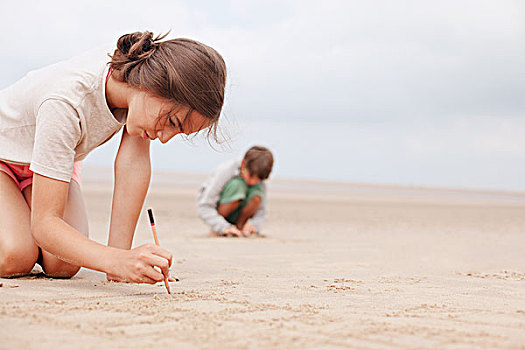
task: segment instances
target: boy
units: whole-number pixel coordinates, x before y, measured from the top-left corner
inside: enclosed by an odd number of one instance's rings
[[[203,221],[211,227],[213,235],[224,236],[231,235],[239,237],[259,233],[261,223],[265,220],[266,188],[264,181],[268,178],[273,166],[273,155],[267,148],[260,146],[253,146],[246,153],[242,161],[236,160],[221,164],[203,184],[199,193],[197,207],[199,215]]]

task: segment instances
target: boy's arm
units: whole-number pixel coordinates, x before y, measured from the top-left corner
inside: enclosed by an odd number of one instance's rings
[[[231,226],[218,212],[217,209],[217,205],[222,189],[232,176],[227,168],[219,167],[212,175],[201,188],[198,198],[197,205],[198,213],[201,219],[215,231],[223,234],[225,229]]]
[[[150,146],[150,140],[143,140],[142,138],[129,135],[124,128],[121,141],[114,165],[114,187],[108,245],[115,248],[127,249],[131,248],[137,222],[146,196],[150,181],[151,173],[150,156],[149,152]]]

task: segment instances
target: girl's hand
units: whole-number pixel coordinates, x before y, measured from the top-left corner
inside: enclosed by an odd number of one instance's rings
[[[172,260],[172,254],[166,250],[153,244],[146,244],[130,250],[120,250],[114,261],[112,270],[108,272],[107,279],[122,282],[148,283],[151,284],[162,281],[170,274],[169,270]],[[153,267],[159,267],[162,272],[160,272]]]
[[[108,281],[119,282],[127,282],[123,280],[115,275],[109,274],[110,273],[106,274],[106,277]]]
[[[119,282],[126,282],[126,281],[114,275],[108,274],[106,276],[108,281]],[[171,276],[171,273],[168,278],[168,282],[175,282],[179,281],[178,278],[175,278]]]

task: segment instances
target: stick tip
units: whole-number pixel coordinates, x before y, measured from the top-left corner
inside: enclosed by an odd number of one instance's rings
[[[150,224],[154,225],[154,221],[153,212],[151,208],[149,208],[148,210],[147,208],[149,218]]]

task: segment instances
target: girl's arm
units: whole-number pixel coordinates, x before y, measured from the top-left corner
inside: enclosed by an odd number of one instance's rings
[[[131,248],[137,222],[146,196],[150,181],[151,174],[150,155],[150,140],[145,140],[139,137],[135,137],[128,134],[124,127],[121,141],[114,165],[114,175],[115,179],[112,206],[109,238],[108,243],[109,246],[128,250]]]
[[[134,282],[154,283],[162,280],[164,276],[168,276],[172,255],[165,250],[152,244],[142,246],[132,250],[126,250],[105,246],[90,240],[74,229],[63,220],[69,183],[49,178],[35,173],[32,192],[32,205],[31,218],[32,232],[35,240],[40,247],[61,259],[72,264],[85,267],[104,272],[117,276],[121,279]],[[162,274],[155,270],[154,266],[161,267]]]

